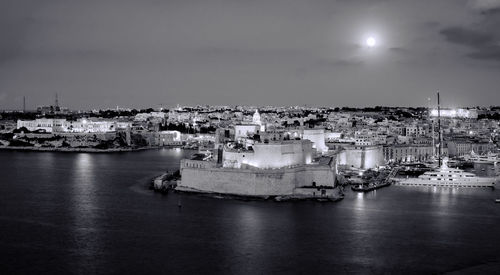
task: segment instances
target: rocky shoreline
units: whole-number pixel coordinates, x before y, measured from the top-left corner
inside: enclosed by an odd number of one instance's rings
[[[152,179],[149,188],[154,191],[166,195],[171,191],[179,193],[209,197],[219,199],[230,199],[248,201],[273,201],[277,202],[298,201],[336,202],[342,200],[344,197],[343,193],[339,190],[338,194],[334,196],[314,196],[297,194],[285,195],[274,195],[258,196],[234,194],[210,192],[193,189],[182,187],[177,185],[178,180],[180,180],[180,174],[175,175],[180,171],[177,171],[173,173],[164,173]]]
[[[303,201],[330,202],[337,202],[343,199],[345,197],[339,194],[338,196],[310,196],[297,194],[291,195],[279,195],[257,196],[245,195],[207,192],[177,188],[172,189],[176,192],[193,195],[203,196],[218,199],[228,199],[248,201],[269,201],[280,202]]]

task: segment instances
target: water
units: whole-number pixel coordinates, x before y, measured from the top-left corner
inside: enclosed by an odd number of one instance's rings
[[[147,190],[146,185],[152,176],[177,168],[181,158],[190,152],[171,149],[107,154],[0,151],[0,274],[25,273],[127,273],[239,273],[377,273],[439,273],[451,271],[494,271],[500,269],[500,204],[495,204],[494,199],[500,196],[500,191],[487,189],[458,189],[392,186],[365,194],[349,192],[344,200],[337,203],[244,201],[211,198],[200,196],[170,193],[167,197]]]

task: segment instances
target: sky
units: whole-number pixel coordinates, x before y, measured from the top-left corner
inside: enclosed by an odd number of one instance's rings
[[[435,92],[439,89],[444,106],[481,106],[500,105],[500,0],[251,0],[0,0],[0,109],[21,109],[24,95],[28,109],[52,104],[58,92],[60,105],[75,109],[111,108],[116,106],[138,108],[181,105],[338,106],[427,106],[435,104]],[[364,42],[370,37],[376,40],[376,47],[368,47]]]

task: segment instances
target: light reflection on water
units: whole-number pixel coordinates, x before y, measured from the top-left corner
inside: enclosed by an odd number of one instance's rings
[[[258,262],[263,265],[265,265],[263,259],[259,256],[260,248],[265,241],[263,234],[262,222],[261,215],[258,210],[250,205],[236,208],[235,216],[238,230],[237,236],[231,244],[233,251],[240,251],[241,256],[245,257],[245,255],[254,255],[258,258]]]
[[[96,272],[92,265],[88,265],[89,262],[98,261],[98,256],[97,252],[103,244],[100,234],[100,226],[98,220],[98,213],[99,209],[96,183],[98,171],[96,171],[96,165],[94,162],[100,156],[87,153],[80,153],[75,156],[72,169],[73,173],[71,187],[73,188],[72,193],[72,213],[74,224],[71,228],[75,237],[79,244],[78,252],[80,255],[78,258],[78,264],[81,270],[87,270],[92,272]],[[101,172],[106,167],[99,167]]]
[[[499,260],[497,238],[500,225],[500,208],[493,199],[500,196],[499,190],[390,186],[366,193],[347,191],[345,199],[336,203],[294,202],[285,203],[225,200],[173,193],[164,196],[147,191],[146,185],[151,177],[167,169],[177,169],[181,157],[190,155],[183,150],[180,157],[175,149],[112,154],[75,154],[0,152],[0,161],[5,167],[0,185],[0,216],[2,232],[0,236],[0,269],[4,266],[12,267],[5,274],[17,272],[35,274],[61,267],[61,273],[94,273],[109,271],[113,273],[184,273],[201,274],[209,270],[220,273],[295,273],[313,274],[318,273],[403,273],[410,270],[420,274],[439,273]],[[129,188],[141,181],[145,192],[139,194]],[[176,205],[182,197],[182,212]],[[33,265],[24,264],[35,261]]]

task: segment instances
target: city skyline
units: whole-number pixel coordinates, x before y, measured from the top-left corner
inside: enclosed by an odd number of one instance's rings
[[[499,239],[500,209],[500,0],[42,0],[0,0],[0,223],[0,274],[421,274],[497,274],[500,269]]]
[[[205,1],[184,3],[180,1],[46,1],[42,2],[25,0],[0,2],[0,33],[3,43],[0,47],[0,109],[21,109],[25,95],[27,109],[52,104],[55,93],[59,93],[61,105],[72,109],[105,108],[120,106],[143,108],[163,105],[196,105],[357,106],[428,106],[428,100],[438,89],[443,94],[443,106],[491,106],[498,92],[497,77],[500,71],[500,36],[495,32],[500,26],[500,1],[491,0],[461,1],[318,1],[304,3],[300,1]]]

